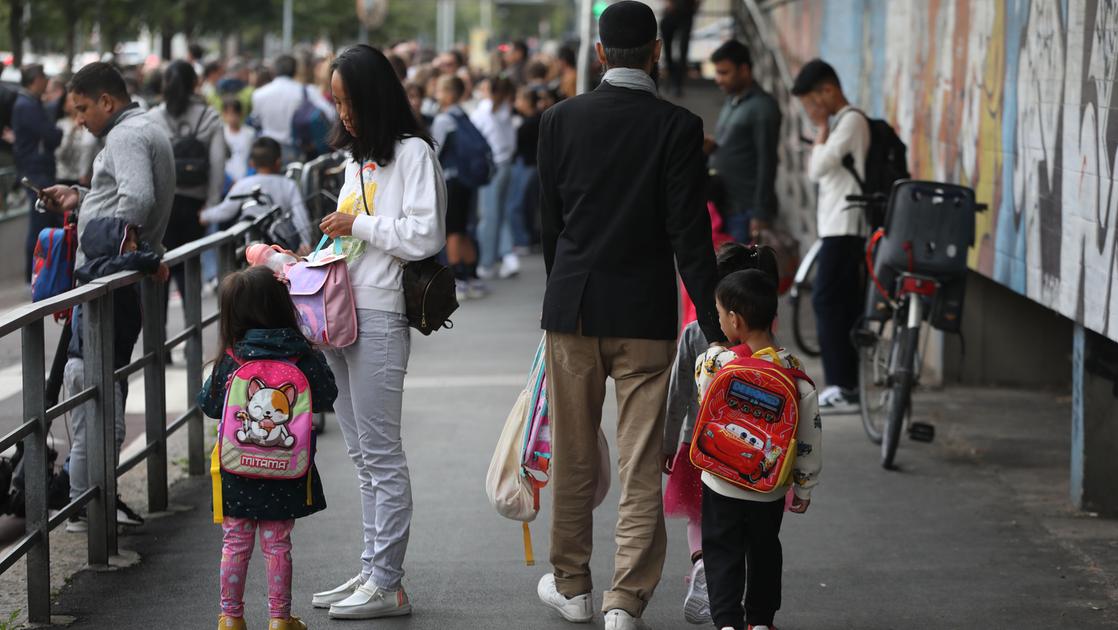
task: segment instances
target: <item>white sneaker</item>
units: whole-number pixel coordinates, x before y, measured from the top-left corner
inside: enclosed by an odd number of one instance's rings
[[[575,623],[586,623],[592,620],[593,614],[593,601],[592,592],[568,598],[558,592],[553,574],[549,573],[541,578],[538,584],[537,593],[541,602],[557,611],[565,620]]]
[[[818,396],[818,405],[821,412],[838,414],[847,413],[856,413],[860,411],[860,402],[858,398],[857,392],[851,392],[845,391],[837,386],[828,386]]]
[[[510,278],[519,274],[521,269],[521,268],[518,256],[510,253],[504,256],[497,275],[502,279]]]
[[[402,587],[395,591],[386,590],[376,586],[370,581],[358,587],[354,593],[344,600],[330,606],[329,617],[336,619],[371,619],[411,615],[412,607],[408,598]]]
[[[605,614],[605,630],[650,630],[650,628],[640,617],[633,617],[628,613],[621,609],[612,609]]]
[[[456,280],[455,283],[456,298],[459,303],[466,301],[469,297],[469,286],[467,282],[462,280]]]
[[[490,267],[478,266],[476,269],[477,276],[484,280],[493,279],[496,275],[496,271]]]
[[[312,599],[312,606],[316,608],[329,608],[334,604],[343,601],[355,593],[358,587],[365,583],[359,575],[338,586],[330,590],[314,593]]]
[[[489,292],[485,283],[480,280],[469,280],[467,288],[467,295],[468,299],[480,299],[486,297]]]
[[[704,565],[701,557],[693,566],[690,578],[690,582],[683,606],[684,617],[687,622],[698,625],[711,623],[711,618]]]

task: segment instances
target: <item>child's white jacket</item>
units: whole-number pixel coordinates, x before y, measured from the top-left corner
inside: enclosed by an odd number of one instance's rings
[[[797,387],[800,395],[799,406],[799,422],[796,435],[797,451],[789,484],[767,493],[755,492],[738,487],[704,471],[701,476],[702,482],[711,490],[721,495],[736,499],[766,502],[783,500],[789,487],[794,485],[796,496],[802,499],[810,499],[812,488],[817,484],[822,465],[822,424],[818,406],[816,389],[811,383],[797,379]],[[700,402],[718,371],[738,357],[729,349],[721,347],[712,347],[696,360],[695,375]],[[803,370],[799,360],[786,350],[780,349],[778,353],[784,368]],[[771,361],[771,355],[761,355],[765,359]]]

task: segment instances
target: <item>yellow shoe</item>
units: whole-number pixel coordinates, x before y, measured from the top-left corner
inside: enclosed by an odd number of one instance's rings
[[[307,630],[307,626],[303,621],[296,617],[291,617],[287,619],[283,619],[271,618],[269,625],[269,630]]]
[[[246,630],[246,625],[243,618],[233,617],[223,615],[219,617],[218,624],[218,630]]]

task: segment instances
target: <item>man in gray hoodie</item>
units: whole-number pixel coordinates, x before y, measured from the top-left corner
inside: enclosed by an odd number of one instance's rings
[[[92,219],[100,217],[116,217],[140,228],[140,240],[151,244],[157,254],[164,253],[161,245],[169,219],[176,185],[174,160],[170,141],[160,125],[154,125],[129,97],[123,77],[115,67],[108,63],[94,62],[83,67],[71,80],[69,90],[78,123],[104,141],[104,147],[95,159],[90,189],[57,185],[44,189],[41,200],[47,211],[62,212],[79,209],[79,236]],[[84,264],[85,253],[79,248],[77,264]]]

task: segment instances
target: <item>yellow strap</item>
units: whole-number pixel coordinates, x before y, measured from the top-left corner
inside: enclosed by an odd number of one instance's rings
[[[763,356],[769,356],[774,364],[781,366],[783,365],[780,359],[779,353],[771,346],[757,351],[753,354],[753,358],[759,358]]]
[[[523,522],[522,525],[524,549],[525,551],[525,558],[526,566],[534,566],[535,563],[531,539],[530,528],[528,522]]]
[[[223,509],[222,486],[220,474],[220,458],[218,444],[215,444],[211,456],[211,462],[210,471],[212,480],[213,506],[214,523],[219,524],[223,523]]]

